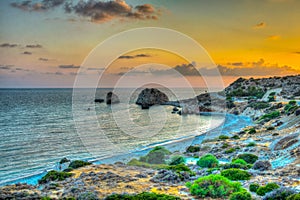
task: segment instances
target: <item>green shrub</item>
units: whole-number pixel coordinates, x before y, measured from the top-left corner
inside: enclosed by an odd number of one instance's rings
[[[250,164],[254,164],[257,159],[258,161],[258,156],[257,156],[253,154],[250,154],[246,153],[244,154],[240,154],[234,159],[233,160],[233,161],[237,159],[242,159],[248,163]]]
[[[181,163],[177,165],[173,165],[165,166],[164,169],[171,170],[175,172],[180,176],[181,176],[180,172],[187,172],[191,175],[189,176],[193,176],[195,175],[195,171],[194,173],[189,167],[188,168],[185,164]]]
[[[249,134],[255,134],[256,132],[255,128],[250,128],[248,131]]]
[[[65,163],[70,162],[70,160],[66,158],[64,158],[60,160],[59,164],[61,164]]]
[[[287,197],[287,200],[300,200],[300,193],[296,194],[294,194]]]
[[[256,143],[255,142],[251,142],[249,143],[248,143],[247,147],[252,147],[256,146]]]
[[[170,161],[169,164],[170,165],[177,165],[185,162],[185,160],[183,156],[175,155],[177,156],[172,156]]]
[[[263,196],[267,193],[273,191],[275,189],[279,188],[279,186],[275,183],[268,183],[267,185],[263,186],[262,186],[258,188],[256,193],[261,196]]]
[[[291,102],[290,100],[288,104],[291,105],[296,105],[297,103],[295,100],[291,100]]]
[[[132,166],[137,166],[147,168],[158,169],[162,169],[167,167],[169,165],[161,164],[151,164],[144,162],[138,160],[134,158],[135,159],[130,160],[127,164],[127,165]]]
[[[207,197],[218,198],[222,198],[226,197],[235,192],[239,192],[243,190],[240,183],[236,182],[233,182],[226,178],[220,175],[211,175],[207,176],[198,178],[194,183],[187,182],[186,185],[189,189],[192,195],[194,195],[203,198]]]
[[[241,138],[237,135],[235,135],[230,138],[234,139],[239,139]]]
[[[264,196],[263,200],[285,200],[290,196],[296,193],[296,191],[290,188],[286,187],[282,187],[275,189],[272,191],[268,193]]]
[[[240,169],[226,169],[221,172],[221,175],[229,179],[234,181],[241,180],[249,180],[251,176],[248,172]]]
[[[222,166],[224,170],[225,169],[233,169],[231,168],[240,169],[245,169],[246,170],[251,168],[252,167],[247,165],[249,164],[245,165],[236,163],[227,163]]]
[[[264,115],[259,119],[261,120],[265,120],[270,121],[268,120],[274,119],[280,116],[280,112],[278,111],[274,111],[272,112]]]
[[[229,139],[229,136],[223,135],[221,135],[220,134],[219,139],[224,140]]]
[[[189,146],[186,150],[186,152],[191,153],[199,152],[200,151],[200,147],[198,146]]]
[[[232,148],[228,149],[224,152],[227,154],[229,154],[235,152],[237,150],[235,148]]]
[[[114,194],[109,196],[104,199],[106,200],[180,200],[180,198],[178,197],[168,195],[164,194],[159,194],[148,192],[144,192],[139,194],[134,195],[124,194]]]
[[[266,128],[268,129],[266,130],[274,130],[276,128],[272,126],[270,126]]]
[[[247,162],[245,160],[241,159],[237,159],[232,162],[232,163],[236,164],[247,165]]]
[[[228,199],[233,200],[252,200],[251,194],[250,193],[246,191],[241,191],[243,192],[236,192],[229,196],[231,197]]]
[[[227,143],[223,143],[221,147],[223,149],[225,149],[229,147],[229,144]]]
[[[197,165],[201,167],[211,168],[213,167],[217,167],[219,163],[219,162],[216,157],[210,154],[206,154],[208,155],[203,156],[197,161]]]
[[[61,181],[66,179],[67,178],[72,176],[72,173],[65,172],[61,172],[53,170],[52,170],[48,172],[46,172],[48,173],[39,180],[38,181],[39,184],[42,184],[47,183],[51,181]]]
[[[165,162],[166,155],[168,155],[172,153],[165,148],[160,146],[158,146],[153,149],[145,156],[140,157],[140,161],[145,162],[152,164],[164,164]]]
[[[251,192],[255,192],[256,193],[258,189],[260,186],[260,185],[256,183],[253,183],[249,185],[249,189]]]
[[[69,166],[70,168],[75,169],[89,165],[93,164],[92,163],[80,160],[75,160],[71,162]]]
[[[249,106],[250,107],[254,108],[256,110],[260,109],[264,109],[270,107],[270,104],[266,102],[252,102],[254,103],[250,103]]]

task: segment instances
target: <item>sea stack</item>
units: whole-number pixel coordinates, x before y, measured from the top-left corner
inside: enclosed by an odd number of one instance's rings
[[[120,101],[117,95],[112,92],[108,92],[106,98],[106,104],[109,104],[107,105],[112,104],[116,104],[120,102]]]
[[[138,97],[137,101],[136,102],[137,105],[141,105],[142,109],[150,109],[148,108],[154,105],[159,105],[168,102],[169,100],[167,95],[159,90],[154,88],[147,88],[143,90],[142,90]]]

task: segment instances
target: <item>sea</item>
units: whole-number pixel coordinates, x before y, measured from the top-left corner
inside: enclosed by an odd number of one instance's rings
[[[124,154],[143,150],[151,147],[189,138],[196,138],[210,131],[215,131],[217,135],[222,131],[226,134],[240,129],[252,123],[250,119],[242,116],[228,115],[196,115],[182,116],[172,112],[174,106],[154,106],[147,110],[142,110],[135,102],[141,89],[134,90],[127,88],[115,90],[111,88],[93,89],[80,89],[79,93],[70,88],[61,88],[59,89],[0,89],[0,185],[22,182],[33,184],[49,170],[56,169],[60,160],[65,157],[72,160],[78,159],[92,161],[97,161]],[[167,89],[161,88],[160,90],[166,93],[170,100],[193,98],[195,94],[201,94],[206,90],[199,88],[194,88],[194,94],[183,88]],[[105,99],[106,94],[113,90],[120,99],[120,103],[112,105],[106,105],[106,103],[94,103],[94,98],[100,98]],[[78,101],[78,93],[80,97]]]

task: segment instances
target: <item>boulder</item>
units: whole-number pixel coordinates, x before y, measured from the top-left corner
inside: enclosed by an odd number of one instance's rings
[[[141,105],[142,109],[150,109],[148,108],[154,105],[159,105],[168,102],[169,100],[167,95],[159,90],[154,88],[147,88],[143,90],[142,90],[138,97],[137,101],[136,102],[137,105]]]
[[[103,103],[104,101],[104,99],[95,99],[94,102],[99,103]]]
[[[253,169],[261,171],[269,170],[272,169],[272,166],[270,162],[266,160],[265,161],[261,160],[259,160],[255,162],[253,166]]]
[[[108,92],[106,98],[106,104],[115,104],[120,102],[120,101],[117,95],[112,92]]]
[[[300,115],[300,109],[298,109],[295,111],[295,115],[298,116]]]

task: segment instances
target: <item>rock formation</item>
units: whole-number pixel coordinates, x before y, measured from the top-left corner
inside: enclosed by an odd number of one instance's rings
[[[147,88],[143,90],[142,90],[138,97],[137,101],[136,102],[137,105],[141,105],[142,109],[150,109],[148,108],[154,105],[159,105],[168,102],[169,100],[167,95],[159,90],[154,88]]]
[[[108,92],[106,98],[106,104],[115,104],[120,102],[120,101],[117,95],[112,92]]]

